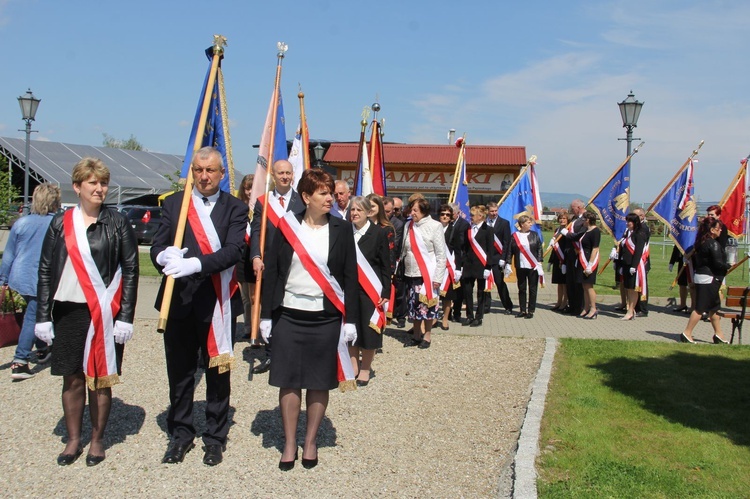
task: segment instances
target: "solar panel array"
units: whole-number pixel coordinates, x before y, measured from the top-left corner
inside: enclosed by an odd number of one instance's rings
[[[164,176],[178,177],[183,161],[183,156],[159,153],[53,142],[34,140],[30,142],[30,167],[33,173],[47,181],[61,186],[63,203],[76,203],[76,197],[71,185],[70,176],[74,166],[82,157],[96,157],[101,159],[111,171],[110,187],[107,202],[121,203],[148,194],[161,194],[171,190],[171,181]],[[9,158],[9,163],[22,168],[25,161],[25,139],[0,137],[0,153]]]

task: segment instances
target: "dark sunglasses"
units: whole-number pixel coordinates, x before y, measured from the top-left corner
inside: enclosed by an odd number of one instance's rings
[[[452,214],[448,212],[442,212],[441,211],[440,216],[451,216]]]

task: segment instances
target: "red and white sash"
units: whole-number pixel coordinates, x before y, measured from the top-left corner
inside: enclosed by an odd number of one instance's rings
[[[445,297],[451,287],[455,289],[461,285],[456,282],[455,275],[456,270],[455,257],[454,253],[446,246],[445,250],[446,256],[446,271],[442,280],[440,290],[440,295]]]
[[[288,212],[279,218],[279,210],[283,210],[278,202],[270,197],[268,206],[275,208],[268,211],[269,220],[273,222],[291,245],[306,270],[322,290],[325,295],[342,315],[342,322],[338,346],[338,361],[337,370],[340,391],[356,390],[353,367],[349,355],[347,343],[344,339],[345,310],[344,293],[340,286],[331,273],[326,262],[321,261],[317,255],[309,253],[306,248],[314,246],[311,242],[303,240],[305,236],[301,231],[301,225],[292,211]]]
[[[497,236],[498,235],[493,233],[493,237],[494,239],[493,243],[495,248],[499,255],[503,255],[503,245]]]
[[[423,239],[421,234],[414,228],[414,220],[410,221],[409,234],[411,248],[423,279],[423,283],[419,289],[419,300],[424,303],[429,307],[433,307],[437,304],[438,300],[434,293],[432,282],[434,282],[436,267],[436,261],[435,256],[430,254]]]
[[[561,264],[565,262],[564,254],[560,245],[558,241],[558,238],[553,238],[551,245],[554,251],[557,256],[558,260]]]
[[[372,267],[363,254],[357,244],[355,244],[358,270],[358,277],[359,283],[362,288],[375,307],[374,311],[369,321],[369,326],[378,333],[381,334],[386,321],[384,306],[379,306],[383,286],[379,278]]]
[[[531,252],[528,246],[528,240],[522,241],[517,232],[514,232],[513,236],[519,249],[519,256],[521,259],[526,261],[527,265],[538,272],[540,285],[544,286],[545,281],[543,269],[541,264]]]
[[[585,254],[582,247],[582,242],[584,238],[588,233],[586,231],[578,241],[573,243],[576,247],[578,255],[578,259],[577,264],[579,264],[583,270],[588,270],[593,273],[598,267],[599,261],[599,252],[597,252],[594,262],[590,264],[590,262],[586,259]]]
[[[487,254],[478,243],[472,233],[472,227],[468,231],[468,238],[470,242],[470,245],[475,255],[482,265],[485,267],[487,266]],[[494,277],[491,271],[490,276],[486,279],[485,292],[491,292],[494,285]],[[494,239],[493,244],[498,251],[502,254],[502,245],[496,235],[493,234]]]
[[[650,253],[650,248],[649,243],[645,243],[643,251],[640,260],[636,267],[636,275],[635,290],[640,291],[643,298],[647,298],[647,274],[645,266]],[[632,232],[627,235],[624,244],[625,248],[629,251],[632,256],[635,252],[635,244],[632,239]]]
[[[108,287],[104,282],[93,258],[86,234],[86,229],[80,207],[77,206],[65,212],[63,222],[66,249],[81,287],[84,293],[91,317],[91,322],[88,329],[83,360],[83,369],[89,390],[107,388],[119,383],[113,332],[114,328],[114,318],[120,310],[122,290],[122,270],[119,265]]]
[[[219,373],[224,373],[234,367],[234,359],[232,341],[232,326],[231,297],[239,287],[234,274],[234,266],[211,275],[212,284],[217,298],[214,308],[211,324],[209,328],[206,347],[209,358],[209,368],[218,367]],[[198,243],[202,255],[207,255],[221,250],[221,242],[208,212],[196,209],[195,198],[191,196],[191,201],[188,211],[188,221]]]

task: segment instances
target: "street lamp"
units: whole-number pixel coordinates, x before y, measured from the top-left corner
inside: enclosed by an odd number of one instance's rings
[[[623,123],[623,127],[627,129],[627,135],[625,139],[619,138],[618,140],[627,140],[627,156],[631,156],[631,144],[633,140],[642,140],[639,138],[633,138],[633,129],[637,126],[637,122],[644,102],[640,102],[636,100],[632,91],[631,90],[626,99],[618,103]]]
[[[40,100],[35,97],[29,88],[24,96],[17,97],[22,111],[22,118],[26,123],[25,131],[26,133],[26,146],[25,157],[24,180],[23,207],[23,215],[29,214],[29,166],[30,148],[31,122],[34,121]]]
[[[321,166],[322,168],[322,160],[325,150],[325,148],[320,144],[322,143],[318,143],[313,149],[314,154],[315,158],[315,166],[320,168]]]

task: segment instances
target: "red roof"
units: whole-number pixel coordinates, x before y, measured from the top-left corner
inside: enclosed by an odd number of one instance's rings
[[[386,165],[406,164],[413,165],[438,165],[455,164],[458,158],[459,148],[452,145],[398,144],[386,144],[384,146],[384,154]],[[525,165],[527,161],[525,147],[521,146],[497,146],[467,145],[466,150],[467,165],[512,166]],[[358,143],[331,143],[324,160],[329,163],[356,163],[357,157]]]

